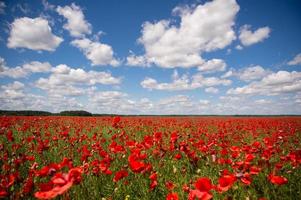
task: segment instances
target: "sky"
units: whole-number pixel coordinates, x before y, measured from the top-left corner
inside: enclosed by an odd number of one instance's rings
[[[38,0],[0,1],[0,109],[9,110],[43,110],[53,112],[68,110],[84,110],[94,113],[127,114],[262,114],[301,114],[301,0],[295,0],[179,0],[153,1],[130,0],[126,1],[110,0],[78,1]]]

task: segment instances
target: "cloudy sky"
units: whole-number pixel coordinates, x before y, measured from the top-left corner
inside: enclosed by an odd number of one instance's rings
[[[117,0],[85,1],[34,0],[8,1],[1,0],[0,8],[0,109],[19,110],[44,110],[54,112],[73,109],[90,111],[96,113],[143,114],[301,114],[301,0],[215,0],[211,1],[199,0],[159,0],[145,1],[137,0],[121,1]]]

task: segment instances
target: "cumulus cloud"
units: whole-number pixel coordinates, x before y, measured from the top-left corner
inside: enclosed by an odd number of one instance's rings
[[[205,105],[209,105],[210,103],[210,101],[208,100],[203,100],[203,99],[199,101],[201,103],[199,104]]]
[[[228,78],[233,76],[234,74],[234,70],[230,70],[228,71],[221,76],[221,78]]]
[[[156,80],[152,78],[148,77],[147,77],[140,83],[142,87],[148,89],[153,90],[161,90],[174,91],[191,90],[199,88],[216,86],[221,85],[227,86],[231,84],[231,80],[223,79],[221,79],[217,77],[205,77],[201,74],[196,74],[191,77],[191,78],[187,75],[185,74],[181,76],[179,76],[177,72],[172,75],[172,82],[168,83],[160,83]]]
[[[301,63],[301,53],[300,53],[296,55],[292,60],[287,63],[289,65],[300,65]]]
[[[72,41],[71,44],[78,48],[85,54],[86,58],[90,60],[94,66],[97,65],[109,65],[116,66],[120,64],[118,60],[114,58],[114,53],[112,47],[106,44],[104,44],[100,42],[95,41],[91,41],[90,39],[85,38],[83,39],[77,39]]]
[[[223,60],[219,59],[213,59],[211,60],[210,60],[204,63],[198,67],[198,70],[204,72],[209,72],[207,73],[214,72],[223,71],[225,70],[227,65],[226,64]]]
[[[267,75],[260,80],[261,81],[256,81],[250,83],[250,84],[240,87],[228,89],[227,94],[236,95],[254,95],[258,94],[263,95],[279,95],[285,93],[292,93],[294,92],[301,91],[301,72],[297,72],[295,71],[291,72],[285,71],[279,71]]]
[[[51,70],[52,66],[49,64],[51,63],[45,62],[42,63],[37,61],[32,61],[32,62],[24,64],[23,66],[24,70],[34,73],[49,72]]]
[[[19,18],[15,19],[13,23],[10,26],[10,32],[7,45],[10,48],[26,48],[34,50],[38,50],[53,51],[59,46],[63,39],[53,34],[51,28],[48,24],[47,20],[40,17],[34,18],[22,17],[24,18]]]
[[[22,89],[17,90],[13,90],[9,92],[1,90],[0,91],[0,108],[6,110],[22,110],[26,109],[31,110],[42,110],[54,112],[58,112],[63,110],[67,110],[84,109],[82,104],[75,98],[74,97],[56,96],[45,96],[33,94],[27,91],[26,92],[24,87],[22,91]]]
[[[50,71],[52,66],[47,62],[42,62],[34,61],[27,63],[26,63],[21,66],[19,66],[11,68],[7,66],[6,65],[4,58],[0,57],[0,77],[4,77],[5,76],[13,78],[20,78],[25,77],[32,73],[45,73]]]
[[[254,66],[252,66],[245,68],[241,70],[236,74],[238,77],[240,79],[244,81],[248,81],[261,79],[269,73],[269,70],[266,70],[262,67],[258,65]]]
[[[220,114],[292,114],[301,112],[300,101],[301,93],[292,97],[280,96],[278,100],[273,97],[273,99],[244,96],[238,96],[234,95],[222,96],[218,99],[193,98],[187,95],[180,95],[170,96],[154,100],[149,99],[144,97],[140,99],[133,99],[129,94],[119,91],[99,91],[96,87],[85,89],[87,95],[86,102],[82,102],[82,99],[74,95],[68,95],[68,91],[62,94],[55,93],[44,96],[33,94],[27,90],[30,84],[26,86],[20,82],[16,81],[0,87],[0,109],[29,109],[48,110],[54,112],[58,112],[64,110],[68,110],[83,109],[95,113],[133,114]]]
[[[67,23],[63,27],[70,32],[70,35],[77,38],[72,41],[70,44],[80,49],[84,54],[89,61],[90,59],[92,66],[101,65],[109,65],[116,66],[120,64],[118,60],[114,58],[114,54],[113,49],[110,45],[99,42],[99,34],[95,35],[95,39],[93,41],[85,36],[92,33],[92,27],[90,23],[86,21],[82,9],[78,6],[73,3],[69,6],[65,6],[63,7],[59,6],[55,9],[59,14],[63,16],[67,19]],[[98,33],[102,33],[101,31]]]
[[[157,100],[152,100],[145,98],[135,100],[131,100],[129,94],[121,94],[117,93],[116,98],[99,101],[99,103],[95,105],[95,112],[97,109],[101,113],[109,110],[109,113],[124,113],[128,114],[131,113],[135,114],[139,113],[144,114],[160,114],[158,115],[167,114],[271,114],[296,113],[301,111],[300,105],[297,108],[298,102],[290,101],[277,101],[275,102],[268,99],[258,98],[251,99],[242,97],[225,96],[218,101],[214,100],[215,101],[203,99],[193,98],[187,95],[178,95],[165,97]],[[110,102],[114,102],[112,106],[110,106]]]
[[[71,84],[82,83],[90,85],[94,85],[98,83],[100,84],[109,85],[120,84],[121,80],[120,78],[113,77],[110,73],[106,72],[99,72],[91,70],[92,71],[84,71],[83,69],[79,68],[75,69],[71,68],[66,65],[58,65],[53,69],[53,73],[50,76],[48,80],[49,80],[49,84],[53,83],[58,84],[64,84],[68,83]]]
[[[243,48],[241,45],[237,45],[236,44],[235,49],[240,50],[244,49]]]
[[[100,104],[103,106],[107,106],[111,107],[113,103],[116,107],[120,106],[117,104],[120,103],[121,100],[123,100],[123,98],[127,96],[127,94],[119,91],[102,91],[100,92],[96,92],[91,95],[90,96],[90,101],[93,103]]]
[[[92,93],[89,97],[89,105],[87,109],[97,113],[105,113],[138,114],[160,114],[158,115],[167,114],[271,114],[290,113],[301,112],[300,107],[295,107],[299,104],[294,101],[278,101],[274,102],[269,99],[261,98],[255,98],[251,99],[246,97],[228,96],[223,96],[219,99],[212,100],[193,98],[187,95],[175,95],[153,100],[147,98],[135,99],[137,100],[131,99],[131,95],[118,91],[101,91]],[[299,102],[299,99],[295,100]]]
[[[251,65],[251,66],[243,68],[239,70],[236,70],[232,69],[227,72],[220,77],[225,78],[227,78],[235,76],[236,77],[239,79],[247,82],[260,79],[273,72],[269,71],[271,70],[265,69],[259,65]]]
[[[255,103],[258,104],[268,104],[272,103],[272,101],[265,99],[259,99],[255,100]]]
[[[149,64],[146,58],[147,57],[141,56],[137,56],[132,53],[130,53],[132,54],[127,57],[127,63],[125,63],[129,66],[139,66],[143,67],[150,66],[150,62]]]
[[[266,27],[259,28],[255,31],[253,32],[249,29],[251,29],[251,26],[249,25],[245,25],[241,27],[240,30],[239,38],[241,42],[244,46],[249,46],[262,41],[269,37],[271,30],[270,28],[266,26]],[[238,48],[236,49],[240,49],[242,48]]]
[[[132,100],[128,98],[128,94],[123,92],[117,91],[96,91],[98,92],[94,92],[89,95],[89,104],[88,109],[91,109],[96,110],[100,113],[110,113],[114,114],[117,113],[121,114],[138,113],[148,112],[152,105],[148,99],[144,98],[140,100]]]
[[[205,92],[209,93],[216,94],[219,92],[219,89],[214,87],[209,87],[205,89]]]
[[[180,17],[180,21],[179,25],[172,23],[172,20],[162,20],[153,23],[149,22],[145,22],[142,26],[141,36],[137,41],[142,44],[145,50],[144,58],[137,56],[129,55],[130,65],[141,65],[141,63],[147,63],[154,64],[160,67],[169,68],[179,67],[188,68],[202,65],[204,61],[201,55],[204,52],[210,52],[215,50],[222,49],[232,43],[232,41],[236,39],[235,33],[233,29],[235,17],[239,9],[239,7],[235,0],[215,0],[193,7],[176,7],[173,12]]]
[[[91,28],[92,30],[91,24],[87,22],[81,8],[75,4],[73,3],[69,6],[63,6],[65,7],[58,6],[56,10],[58,13],[58,14],[63,16],[67,19],[67,23],[63,25],[63,28],[69,31],[71,36],[76,37],[82,37],[86,35],[84,34],[91,34]]]
[[[1,63],[1,59],[2,59],[4,58],[0,58],[0,77],[4,77],[5,76],[13,78],[17,78],[26,77],[28,74],[28,72],[23,68],[19,66],[12,68],[7,67],[5,64],[6,63]]]
[[[5,97],[11,99],[19,99],[24,97],[25,95],[23,91],[25,85],[22,83],[18,81],[14,81],[14,82],[7,85],[2,85],[1,88],[0,95],[3,99]]]
[[[49,94],[54,95],[63,95],[65,94],[71,96],[79,96],[84,94],[88,91],[86,87],[92,86],[97,84],[110,85],[117,85],[121,83],[121,79],[119,78],[113,77],[109,72],[86,71],[80,68],[74,69],[66,65],[62,64],[57,66],[52,69],[52,74],[47,78],[40,78],[35,82],[35,86],[45,91]]]

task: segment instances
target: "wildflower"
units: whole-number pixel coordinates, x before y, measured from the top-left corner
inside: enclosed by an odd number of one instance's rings
[[[223,193],[221,192],[225,192],[227,191],[232,187],[236,180],[236,177],[233,175],[229,173],[225,172],[224,171],[224,175],[218,179],[218,183],[217,188],[218,192]]]
[[[128,176],[128,172],[125,170],[121,170],[117,172],[116,173],[113,179],[114,182],[117,182],[123,178],[124,178]]]
[[[68,174],[66,174],[58,173],[53,176],[50,182],[46,184],[42,190],[35,193],[35,197],[39,199],[50,199],[54,198],[59,195],[63,194],[65,192],[74,184],[78,184],[81,180],[82,169],[80,168],[73,168],[69,170]]]
[[[276,185],[282,185],[288,183],[288,181],[285,177],[273,175],[274,174],[271,174],[268,176],[268,180],[272,183]]]
[[[178,200],[179,198],[178,199],[178,194],[176,193],[170,193],[166,196],[166,200]]]

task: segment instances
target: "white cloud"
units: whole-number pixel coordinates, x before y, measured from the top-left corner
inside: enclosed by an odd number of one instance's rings
[[[205,92],[215,94],[216,94],[220,91],[216,88],[214,87],[209,87],[205,89]]]
[[[209,105],[210,103],[210,101],[208,100],[200,100],[200,102],[199,100],[200,104],[205,105]]]
[[[167,114],[279,114],[284,113],[288,114],[301,112],[300,104],[298,99],[287,101],[276,101],[276,102],[266,99],[261,99],[255,98],[251,99],[246,97],[227,96],[223,96],[219,101],[215,100],[195,99],[187,95],[178,95],[165,97],[157,100],[151,100],[147,98],[144,98],[136,100],[130,99],[129,95],[125,93],[117,91],[104,91],[100,92],[96,92],[91,95],[89,99],[89,106],[88,110],[93,110],[94,113],[105,113],[138,114],[160,114],[158,115]]]
[[[184,76],[180,78],[176,80],[175,80],[171,83],[158,83],[157,80],[148,77],[144,79],[141,83],[141,85],[143,88],[161,90],[176,91],[185,90],[189,90],[193,89],[189,83],[188,77]]]
[[[92,93],[94,94],[90,96],[93,97],[90,99],[92,102],[102,104],[108,106],[113,103],[120,100],[122,98],[127,96],[127,94],[122,92],[116,91],[104,91],[100,92]]]
[[[292,60],[287,63],[289,65],[300,65],[301,63],[301,53],[300,53],[296,55]]]
[[[229,71],[222,75],[221,78],[228,78],[233,76],[234,75],[234,71],[233,70],[229,70]]]
[[[84,70],[80,68],[74,69],[69,67],[65,65],[57,65],[53,70],[54,73],[50,75],[49,80],[48,78],[49,84],[53,83],[58,84],[67,84],[65,83],[73,84],[82,83],[90,85],[94,85],[98,83],[100,84],[109,85],[120,84],[121,80],[120,78],[116,78],[111,75],[110,73],[106,72],[88,71],[84,71]]]
[[[25,95],[23,91],[24,87],[24,84],[20,82],[16,81],[13,82],[13,83],[6,85],[2,85],[1,87],[0,96],[4,98],[5,97],[11,99],[19,99],[24,97]]]
[[[125,63],[129,66],[142,66],[140,67],[150,66],[150,63],[148,63],[146,58],[143,56],[135,56],[135,55],[131,53],[132,54],[127,57],[127,63]]]
[[[114,58],[114,53],[112,47],[106,44],[103,44],[99,42],[88,40],[90,39],[85,38],[83,39],[77,39],[72,41],[71,44],[78,48],[85,54],[86,58],[90,60],[92,63],[92,65],[109,65],[116,66],[120,64],[119,61]]]
[[[229,78],[234,76],[241,80],[248,82],[251,81],[260,79],[273,72],[269,71],[271,70],[265,69],[259,65],[251,65],[251,66],[243,68],[239,70],[236,70],[232,69],[227,72],[220,77],[225,78]]]
[[[153,23],[149,22],[145,22],[142,27],[142,35],[137,41],[144,46],[145,52],[143,56],[147,63],[154,64],[161,67],[168,68],[180,67],[187,68],[203,65],[204,61],[200,55],[204,52],[210,52],[215,50],[222,49],[229,45],[232,41],[236,39],[235,33],[233,29],[235,17],[239,9],[239,7],[235,0],[214,0],[203,5],[199,5],[195,7],[178,7],[174,9],[174,13],[180,16],[180,22],[178,26],[173,24],[171,20],[163,20]],[[136,63],[141,66],[141,61]],[[138,58],[143,60],[139,55]],[[133,58],[133,54],[129,56]]]
[[[71,68],[66,65],[61,64],[52,69],[52,74],[47,78],[40,78],[35,82],[35,86],[41,89],[46,91],[48,94],[53,96],[62,95],[77,96],[82,95],[88,92],[87,86],[92,86],[97,84],[110,85],[117,85],[121,83],[121,79],[114,77],[109,73],[105,72],[89,71],[85,71],[79,68],[75,69]]]
[[[209,87],[221,85],[227,86],[231,84],[231,80],[223,79],[217,78],[219,77],[205,77],[201,74],[197,74],[193,75],[190,79],[187,74],[186,76],[185,74],[180,77],[179,76],[176,70],[172,76],[173,81],[170,83],[158,83],[155,79],[147,77],[140,83],[143,88],[146,88],[151,90],[155,89],[156,90],[179,91],[184,90],[191,90],[204,87]]]
[[[15,19],[13,23],[10,26],[10,34],[8,40],[7,46],[10,48],[26,48],[34,50],[38,50],[53,51],[59,46],[63,39],[53,34],[47,20],[40,17],[34,18],[22,17],[24,18],[19,18]]]
[[[265,99],[259,99],[254,101],[256,102],[254,103],[259,104],[268,104],[272,103],[272,101]]]
[[[193,88],[206,87],[218,86],[219,85],[228,86],[232,84],[232,81],[227,79],[223,79],[216,77],[204,77],[204,76],[200,74],[197,74],[192,77],[192,83],[191,85]]]
[[[91,34],[91,24],[87,22],[81,8],[75,4],[73,3],[69,6],[63,6],[65,7],[58,6],[56,10],[59,14],[60,15],[64,16],[67,20],[67,22],[68,23],[64,24],[63,28],[69,31],[71,36],[76,37],[84,37],[86,33],[87,34]]]
[[[63,110],[73,110],[84,109],[82,104],[75,98],[74,97],[56,96],[44,96],[33,94],[23,89],[23,91],[21,90],[16,90],[10,93],[0,91],[1,95],[0,96],[0,109],[11,110],[42,110],[54,112],[59,112]],[[13,94],[15,93],[20,93],[18,94]]]
[[[236,47],[235,45],[235,49],[240,50],[244,49],[243,48],[241,45],[237,45]]]
[[[278,85],[294,83],[296,81],[300,81],[301,77],[301,72],[297,72],[295,71],[291,72],[283,71],[277,71],[279,72],[270,74],[262,79],[262,82],[267,85]],[[301,88],[301,85],[300,86]]]
[[[253,32],[249,29],[251,29],[251,26],[249,25],[245,25],[240,28],[240,33],[239,38],[241,42],[244,46],[249,46],[256,43],[261,42],[265,39],[269,37],[271,30],[270,28],[266,26],[266,27],[259,28],[255,31]],[[238,49],[240,49],[239,47]]]
[[[32,62],[24,64],[23,67],[23,69],[28,71],[29,72],[35,73],[48,72],[51,70],[52,66],[49,64],[51,63],[45,62],[42,63],[37,61],[32,61]]]
[[[174,106],[176,104],[178,105],[179,104],[183,106],[188,106],[190,105],[189,101],[189,97],[185,95],[175,95],[177,96],[167,97],[169,98],[164,98],[159,100],[158,104],[162,106],[162,105],[165,106]]]
[[[285,93],[291,93],[299,91],[301,91],[301,72],[297,72],[295,71],[291,72],[283,71],[279,71],[266,75],[262,80],[258,81],[251,82],[250,84],[240,87],[234,88],[232,88],[227,91],[227,94],[240,95],[238,94],[250,95],[254,95],[258,94],[263,95],[279,95]]]
[[[13,78],[20,78],[25,77],[32,73],[40,73],[49,72],[51,69],[51,65],[47,62],[43,62],[33,61],[29,63],[25,63],[24,65],[15,67],[13,68],[7,67],[5,62],[4,58],[0,57],[0,77],[7,76]]]
[[[100,113],[119,113],[123,114],[134,113],[140,113],[147,110],[147,109],[151,107],[151,104],[150,104],[148,99],[144,98],[142,100],[138,101],[131,100],[127,98],[128,94],[118,91],[97,91],[99,92],[94,92],[89,95],[89,109],[97,110],[99,114]],[[145,110],[140,110],[143,109]]]
[[[219,59],[212,59],[208,61],[198,67],[198,70],[204,72],[214,72],[223,71],[225,70],[227,65],[226,64],[223,60]]]
[[[1,66],[0,75],[0,77],[7,76],[7,77],[16,78],[14,79],[19,78],[26,77],[28,75],[28,71],[27,71],[23,68],[19,66],[13,68],[9,68],[5,66]]]
[[[59,14],[63,16],[67,19],[67,23],[63,27],[70,32],[71,36],[79,38],[72,41],[71,44],[76,47],[80,49],[84,54],[89,61],[90,59],[92,66],[99,65],[109,65],[116,66],[120,64],[118,60],[114,58],[114,53],[112,48],[110,45],[99,42],[99,38],[102,31],[99,31],[98,34],[94,35],[94,39],[93,41],[87,38],[86,39],[86,35],[92,33],[92,27],[90,23],[85,20],[85,17],[80,7],[73,3],[69,6],[63,6],[65,7],[58,6],[56,10]]]
[[[268,74],[269,72],[262,67],[258,65],[254,66],[251,66],[241,70],[241,71],[237,73],[238,78],[245,81],[257,80],[262,78]]]
[[[86,97],[84,101],[76,94],[72,95],[68,90],[69,84],[61,85],[66,86],[65,91],[62,89],[61,93],[50,93],[46,96],[32,94],[28,89],[31,84],[26,86],[20,82],[17,81],[0,87],[0,109],[16,110],[21,109],[48,110],[54,112],[58,112],[64,110],[76,110],[80,109],[89,111],[95,113],[137,114],[225,114],[292,114],[301,112],[300,101],[300,95],[290,96],[280,96],[275,101],[276,95],[272,99],[244,96],[222,96],[218,99],[195,99],[187,95],[178,95],[161,98],[157,100],[152,100],[144,97],[140,99],[132,99],[129,94],[119,91],[99,91],[96,87],[86,88],[84,89]]]

